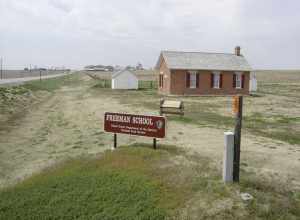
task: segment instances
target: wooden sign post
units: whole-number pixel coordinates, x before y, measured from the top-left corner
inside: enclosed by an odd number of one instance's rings
[[[235,124],[234,135],[234,152],[233,171],[233,181],[235,182],[239,182],[240,164],[240,156],[241,136],[242,120],[243,100],[243,96],[237,96],[233,97],[233,112],[235,115],[236,120]]]

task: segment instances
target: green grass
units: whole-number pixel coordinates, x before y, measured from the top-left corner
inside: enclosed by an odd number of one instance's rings
[[[99,88],[111,88],[111,80],[102,79],[99,79],[95,80],[96,82],[93,86],[92,88],[96,89]]]
[[[21,86],[32,91],[37,91],[42,90],[46,91],[51,92],[55,90],[59,89],[63,86],[69,85],[71,84],[75,85],[80,83],[79,80],[79,75],[77,74],[73,74],[71,75],[67,75],[59,77],[52,78],[48,79],[36,80],[28,82]]]
[[[137,144],[129,148],[123,147],[113,152],[106,152],[100,159],[96,160],[85,158],[70,161],[32,177],[21,183],[0,192],[0,213],[1,219],[37,219],[41,218],[46,219],[143,219],[165,219],[170,209],[177,205],[180,199],[176,199],[177,195],[171,192],[169,187],[163,184],[161,181],[154,178],[153,168],[160,159],[165,158],[178,152],[170,146],[164,146],[164,149],[154,151],[149,145]]]
[[[156,205],[158,195],[158,191],[153,183],[143,176],[123,171],[98,168],[98,170],[92,169],[88,169],[82,166],[66,170],[57,170],[50,175],[44,176],[39,179],[32,180],[23,186],[17,187],[15,191],[8,191],[1,193],[0,215],[4,219],[73,219],[163,219],[165,212]]]
[[[141,90],[156,89],[157,87],[157,82],[155,81],[139,81],[138,89],[139,88]],[[97,82],[92,88],[96,89],[97,88],[111,88],[111,80],[103,79],[95,79],[96,83]]]
[[[0,216],[4,219],[64,219],[163,219],[166,214],[165,210],[157,206],[159,195],[159,186],[153,181],[144,175],[128,170],[123,170],[119,167],[114,169],[107,164],[107,158],[105,158],[103,163],[97,164],[97,161],[90,161],[82,160],[85,162],[75,161],[69,162],[48,172],[36,176],[13,188],[1,192],[0,209]],[[108,153],[105,157],[112,157]]]
[[[158,88],[157,81],[139,81],[139,89],[156,89]]]
[[[221,180],[220,172],[211,165],[210,160],[195,154],[189,155],[178,147],[158,144],[158,150],[153,150],[151,145],[137,143],[130,146],[123,146],[114,151],[107,151],[96,159],[82,158],[71,160],[44,171],[14,186],[0,191],[0,213],[1,219],[124,219],[190,219],[255,219],[259,217],[266,219],[296,219],[300,214],[299,195],[289,190],[288,185],[275,185],[273,181],[260,178],[255,178],[255,174],[245,172],[242,168],[241,175],[241,185],[224,185]],[[239,191],[249,193],[255,197],[251,202],[242,202],[237,193]],[[226,201],[233,205],[223,210],[216,210],[216,202]],[[188,212],[183,211],[188,208]]]

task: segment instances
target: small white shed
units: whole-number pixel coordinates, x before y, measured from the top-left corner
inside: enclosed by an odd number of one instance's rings
[[[256,92],[257,90],[257,81],[255,73],[251,73],[250,78],[250,92]]]
[[[136,75],[130,71],[128,70],[122,70],[118,72],[117,72],[112,75],[112,81],[111,83],[112,89],[138,89],[138,79]]]

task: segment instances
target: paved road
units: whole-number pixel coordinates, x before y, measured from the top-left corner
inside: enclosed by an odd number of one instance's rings
[[[4,79],[0,80],[0,86],[11,85],[18,85],[28,81],[38,80],[41,78],[39,77],[25,77],[23,78],[18,78]],[[63,76],[71,73],[65,73],[63,74],[48,75],[42,76],[42,79],[46,79],[51,78]]]

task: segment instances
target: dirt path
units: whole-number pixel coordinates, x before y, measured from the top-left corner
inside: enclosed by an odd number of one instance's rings
[[[83,82],[81,86],[71,86],[65,87],[58,91],[48,100],[39,106],[32,109],[16,127],[7,133],[0,136],[0,187],[4,187],[28,176],[56,162],[81,155],[95,155],[112,146],[112,135],[103,132],[103,112],[110,111],[149,114],[157,113],[145,108],[121,104],[119,100],[106,95],[95,96],[89,89],[89,78],[83,77]],[[300,151],[299,146],[295,146],[265,138],[253,136],[245,133],[242,140],[242,168],[264,175],[276,176],[290,182],[296,187],[300,187]],[[223,149],[223,130],[212,128],[196,127],[198,126],[171,121],[168,124],[167,138],[159,142],[178,146],[186,148],[191,154],[196,152],[209,157],[221,168]],[[123,145],[138,142],[151,142],[151,138],[146,138],[124,135],[119,135],[118,142]]]

